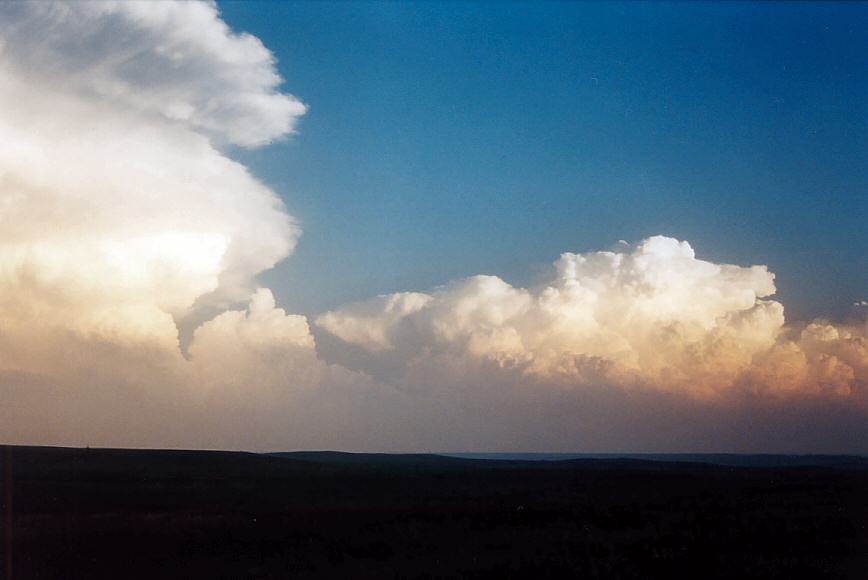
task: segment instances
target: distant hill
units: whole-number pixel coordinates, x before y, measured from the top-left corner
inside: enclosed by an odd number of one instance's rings
[[[675,463],[685,462],[692,463],[705,463],[717,465],[741,467],[788,467],[821,466],[825,467],[868,468],[868,457],[855,455],[832,455],[818,454],[796,455],[772,454],[713,454],[691,453],[666,454],[630,453],[617,454],[597,453],[444,453],[445,456],[468,459],[522,461],[558,461],[584,459],[629,459]]]

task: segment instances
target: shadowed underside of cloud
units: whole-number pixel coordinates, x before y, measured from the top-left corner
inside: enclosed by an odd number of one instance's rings
[[[278,309],[270,290],[256,287],[255,276],[289,255],[301,231],[278,197],[224,152],[225,145],[258,146],[290,133],[306,108],[298,99],[281,92],[273,55],[254,37],[229,31],[213,3],[13,3],[0,4],[0,436],[8,442],[179,447],[535,450],[866,450],[867,323],[787,325],[774,295],[773,275],[763,266],[743,267],[700,261],[687,243],[660,236],[607,251],[562,255],[548,282],[521,289],[493,276],[474,276],[430,291],[382,296],[321,315],[312,329],[307,319]]]

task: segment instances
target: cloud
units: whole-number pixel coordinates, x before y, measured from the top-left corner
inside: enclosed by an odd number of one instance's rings
[[[289,255],[301,231],[276,195],[218,149],[215,140],[253,145],[288,132],[304,109],[294,98],[274,92],[278,80],[271,55],[254,37],[232,35],[211,4],[187,3],[79,2],[75,3],[6,3],[2,5],[0,68],[0,226],[0,288],[8,303],[2,315],[14,319],[38,314],[43,321],[83,331],[164,332],[165,312],[182,319],[196,306],[224,305],[248,297],[255,275]]]
[[[55,429],[76,441],[82,433],[134,431],[136,407],[152,422],[169,408],[185,409],[187,424],[230,407],[233,391],[268,400],[267,389],[279,385],[286,391],[309,389],[327,367],[317,359],[305,319],[276,309],[268,289],[256,290],[255,276],[290,255],[301,232],[277,195],[224,153],[225,145],[257,146],[290,133],[306,108],[298,99],[280,92],[273,56],[254,36],[231,33],[213,3],[136,2],[17,2],[0,4],[0,232],[0,384],[4,405],[18,411],[4,424],[4,433],[25,432],[34,441]],[[186,359],[179,346],[185,330],[195,336]],[[247,313],[225,309],[250,302]]]
[[[868,375],[865,327],[816,322],[797,333],[785,325],[783,305],[767,298],[775,293],[774,276],[765,266],[742,267],[699,260],[689,243],[657,235],[632,246],[622,243],[611,251],[563,254],[553,265],[551,280],[532,288],[517,288],[494,276],[477,276],[447,284],[428,293],[408,293],[383,296],[321,315],[316,322],[325,331],[370,353],[365,370],[388,380],[403,380],[429,358],[452,368],[481,363],[539,382],[569,386],[605,384],[624,389],[651,389],[681,393],[700,398],[718,397],[747,390],[766,394],[827,392],[864,399]]]
[[[296,388],[317,385],[323,366],[317,359],[313,337],[304,316],[287,314],[284,310],[276,307],[272,292],[260,287],[252,296],[246,311],[226,311],[201,325],[195,332],[190,351],[191,359],[199,376],[193,383],[211,385],[225,383],[241,385],[254,383],[274,385],[291,384]]]
[[[688,243],[660,236],[607,251],[562,255],[545,284],[522,289],[493,276],[476,276],[431,290],[382,296],[322,314],[312,326],[305,316],[285,312],[255,277],[290,255],[302,231],[277,195],[227,154],[234,146],[255,147],[292,133],[306,106],[282,90],[272,54],[254,37],[230,31],[213,3],[117,2],[0,2],[0,439],[9,443],[266,449],[493,450],[836,450],[857,448],[865,433],[866,323],[785,324],[782,306],[773,300],[774,277],[766,268],[715,264],[697,258]],[[744,422],[754,423],[755,440],[743,439]]]
[[[69,3],[25,2],[4,3],[0,23],[4,63],[26,73],[31,83],[44,83],[48,88],[122,106],[127,113],[135,111],[187,126],[224,142],[247,146],[261,145],[292,131],[298,118],[306,112],[306,106],[293,96],[278,91],[282,80],[276,71],[274,55],[253,35],[233,33],[220,18],[215,3],[131,0]]]

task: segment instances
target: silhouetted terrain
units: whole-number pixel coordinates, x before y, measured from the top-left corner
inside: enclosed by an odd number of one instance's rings
[[[751,461],[748,466],[624,458],[598,458],[557,461],[487,460],[431,455],[369,455],[316,452],[263,455],[225,452],[112,450],[15,447],[4,455],[3,472],[13,480],[12,535],[4,525],[4,552],[12,547],[12,579],[145,578],[692,578],[865,578],[868,567],[868,462],[859,458],[822,458],[802,462]],[[4,499],[4,522],[8,522],[9,507]]]

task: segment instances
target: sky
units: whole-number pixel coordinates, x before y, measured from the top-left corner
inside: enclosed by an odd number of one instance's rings
[[[306,231],[294,256],[264,276],[284,304],[309,314],[379,293],[428,288],[448,280],[483,272],[524,284],[563,251],[588,251],[661,233],[690,241],[702,255],[719,262],[771,264],[777,276],[778,295],[795,318],[844,317],[868,289],[866,218],[868,181],[868,71],[863,62],[868,49],[868,8],[857,3],[435,3],[275,3],[221,2],[222,17],[234,28],[254,33],[273,51],[287,88],[310,106],[296,136],[241,157],[283,197]]]
[[[866,5],[822,3],[254,3],[104,2],[0,4],[0,439],[7,443],[266,450],[868,453],[867,136]]]

